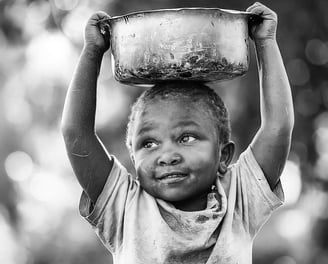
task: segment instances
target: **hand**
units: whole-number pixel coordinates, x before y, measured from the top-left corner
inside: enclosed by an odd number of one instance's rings
[[[254,41],[258,41],[270,39],[275,40],[276,38],[276,32],[278,20],[277,18],[277,14],[273,11],[264,5],[258,2],[255,2],[252,6],[248,7],[246,11],[249,12],[259,15],[263,20],[261,23],[250,23],[250,36]]]
[[[85,48],[94,52],[102,54],[104,53],[109,49],[110,45],[110,36],[109,27],[100,27],[101,24],[106,25],[104,21],[109,21],[110,17],[107,13],[99,11],[95,13],[91,16],[87,22],[85,29],[84,39],[85,43],[84,44]]]

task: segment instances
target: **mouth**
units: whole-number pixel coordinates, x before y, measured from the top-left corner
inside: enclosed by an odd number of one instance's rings
[[[180,172],[171,172],[169,173],[165,173],[160,175],[157,179],[163,183],[167,184],[176,183],[185,180],[188,176],[188,174]]]

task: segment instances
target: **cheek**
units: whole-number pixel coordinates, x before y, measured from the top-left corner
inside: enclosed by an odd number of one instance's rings
[[[146,158],[140,159],[137,158],[135,161],[135,167],[137,175],[139,178],[139,179],[143,178],[148,177],[153,174],[154,169],[155,169],[151,162],[151,160]]]
[[[154,179],[154,174],[155,168],[151,164],[148,159],[144,159],[137,162],[136,163],[136,168],[135,166],[137,176],[141,186],[145,190],[150,194],[154,196],[155,196],[154,188],[156,188],[156,182]]]
[[[214,147],[208,146],[203,148],[200,150],[199,148],[197,152],[192,152],[190,151],[185,153],[186,160],[190,161],[188,162],[190,167],[196,170],[206,170],[217,166],[219,158],[218,151],[213,148]]]
[[[194,162],[194,164],[192,165],[195,171],[199,171],[207,174],[208,173],[212,173],[216,172],[216,163],[213,159],[213,157],[209,157],[208,159],[200,159]]]

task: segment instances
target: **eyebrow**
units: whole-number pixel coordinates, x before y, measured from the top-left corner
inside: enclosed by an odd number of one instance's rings
[[[191,120],[181,120],[183,121],[179,121],[173,128],[182,127],[189,127],[193,126],[200,127],[200,125],[198,123]]]
[[[145,125],[137,131],[136,135],[139,136],[144,134],[157,128],[159,126],[154,124],[154,123],[148,123]]]
[[[137,131],[136,135],[138,136],[142,136],[142,135],[159,127],[159,125],[152,123],[147,123],[141,128]],[[174,129],[182,127],[199,127],[201,126],[197,123],[191,120],[184,120],[180,121],[173,126],[172,129]]]

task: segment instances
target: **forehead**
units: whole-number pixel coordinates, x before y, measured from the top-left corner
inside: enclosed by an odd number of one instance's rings
[[[167,97],[155,98],[145,103],[141,113],[145,114],[151,111],[156,113],[157,111],[155,110],[162,110],[168,112],[173,112],[171,111],[179,112],[187,114],[190,109],[194,109],[193,110],[190,114],[195,114],[200,113],[209,112],[209,108],[207,104],[202,100],[195,100],[187,96],[169,96]]]
[[[145,124],[156,123],[165,123],[167,127],[173,126],[176,124],[191,124],[192,122],[186,122],[188,121],[192,121],[196,124],[200,126],[204,126],[210,128],[216,128],[215,123],[213,115],[208,106],[205,102],[201,101],[194,101],[189,98],[171,98],[165,100],[159,99],[153,100],[144,105],[144,106],[139,112],[137,116],[139,127]]]
[[[159,105],[164,108],[166,107],[170,108],[171,107],[179,107],[182,109],[196,108],[202,111],[206,110],[209,111],[210,105],[209,107],[208,99],[203,95],[198,95],[200,94],[195,95],[186,93],[184,94],[180,93],[172,93],[157,95],[155,97],[146,99],[144,103],[144,108],[154,105],[159,106]]]

